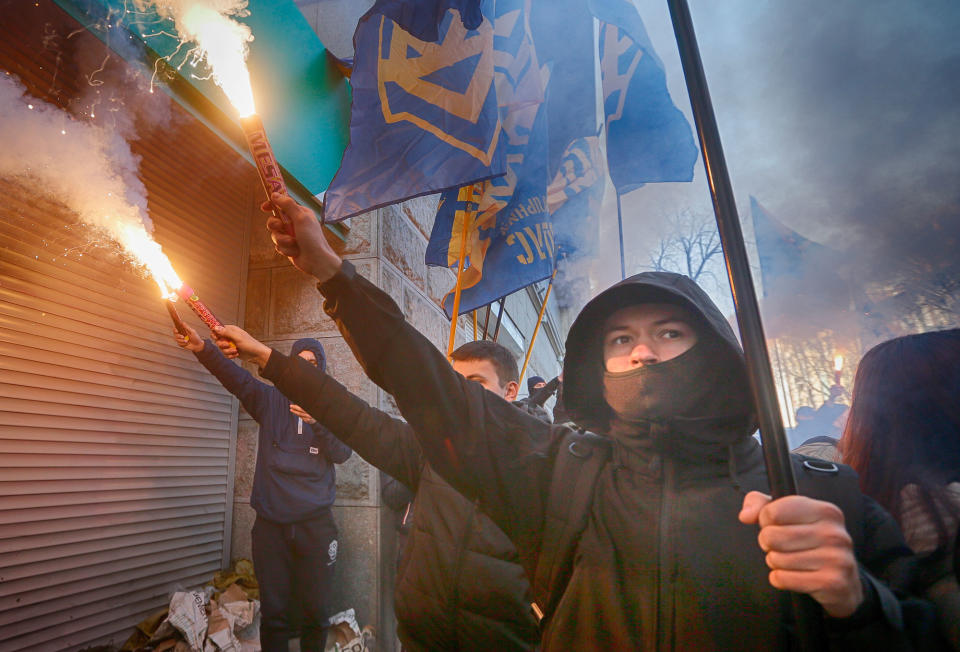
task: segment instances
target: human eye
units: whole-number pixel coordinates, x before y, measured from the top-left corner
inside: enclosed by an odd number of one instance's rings
[[[613,334],[608,337],[608,346],[621,346],[630,343],[630,336],[625,334]]]
[[[678,339],[686,335],[686,334],[682,329],[672,328],[662,330],[659,336],[663,339]]]

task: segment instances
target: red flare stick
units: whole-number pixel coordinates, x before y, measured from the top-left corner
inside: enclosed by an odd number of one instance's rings
[[[184,283],[176,292],[197,315],[213,332],[218,328],[222,328],[223,325],[203,303],[199,299],[194,290]]]
[[[281,173],[280,168],[268,139],[261,119],[256,113],[252,115],[240,118],[240,123],[268,200],[274,192],[284,195],[289,194]],[[278,208],[274,207],[273,215],[282,221],[287,234],[293,236],[295,231],[291,222],[284,216]]]
[[[178,333],[185,337],[189,337],[189,334],[183,321],[171,300],[165,298],[164,303]]]

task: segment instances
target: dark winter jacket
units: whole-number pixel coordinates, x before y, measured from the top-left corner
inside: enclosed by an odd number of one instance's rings
[[[540,638],[530,606],[532,597],[513,542],[471,501],[461,495],[433,471],[425,459],[410,425],[368,405],[331,377],[301,361],[274,351],[261,373],[373,465],[414,491],[412,524],[399,569],[395,597],[399,637],[407,650],[519,651],[532,649]]]
[[[732,423],[717,429],[661,423],[656,439],[686,443],[675,448],[653,447],[644,455],[629,459],[614,441],[611,459],[600,470],[571,568],[557,570],[566,579],[555,613],[546,624],[542,643],[545,650],[643,649],[647,650],[788,649],[789,599],[769,585],[756,527],[740,524],[737,518],[746,491],[768,488],[761,453],[747,425]],[[570,429],[548,426],[453,372],[440,352],[404,321],[401,311],[386,294],[360,277],[347,261],[340,272],[321,286],[327,313],[335,319],[368,375],[395,397],[434,468],[466,496],[475,498],[515,543],[529,577],[536,577],[539,555],[552,545],[541,538],[548,513],[563,516],[564,506],[548,504],[554,466],[561,452],[557,440],[569,436]],[[830,620],[817,607],[817,624],[829,640],[829,650],[935,649],[938,644],[911,628],[930,613],[929,605],[899,598],[883,582],[898,584],[911,556],[890,516],[856,491],[845,502],[856,506],[848,512],[862,531],[857,549],[866,600],[850,619]],[[568,406],[601,422],[610,416],[602,409],[587,414],[579,393],[599,392],[600,358],[589,359],[586,349],[599,347],[588,335],[599,332],[600,324],[585,325],[578,318],[568,339],[564,391]],[[741,353],[718,311],[692,282],[643,274],[627,283],[634,291],[673,299],[691,307],[713,333],[723,338],[735,360]],[[622,304],[623,298],[604,294],[599,304],[609,310]],[[576,381],[586,372],[594,373],[595,389]],[[606,313],[591,311],[592,302],[580,316],[596,321]]]
[[[312,519],[328,511],[334,501],[336,492],[334,464],[346,462],[352,451],[322,426],[307,424],[290,412],[291,401],[278,390],[256,379],[246,370],[224,357],[216,345],[206,339],[204,348],[194,355],[221,383],[224,387],[239,399],[244,408],[259,425],[259,443],[251,499],[251,504],[258,516],[273,522],[285,524]],[[316,340],[306,339],[295,343],[293,353],[309,348],[317,357],[318,365],[326,366],[323,347]]]

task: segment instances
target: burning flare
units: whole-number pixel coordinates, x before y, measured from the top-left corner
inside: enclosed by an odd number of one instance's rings
[[[246,66],[249,42],[254,39],[249,27],[231,18],[249,15],[246,0],[135,0],[141,7],[152,6],[161,17],[172,20],[182,40],[196,43],[199,53],[209,64],[213,79],[223,90],[239,114],[241,127],[256,166],[268,200],[273,192],[287,195],[288,191],[272,148],[266,135],[262,122],[256,112],[249,73]],[[274,209],[275,216],[283,222],[287,233],[294,234],[292,225],[279,210]]]
[[[158,285],[164,298],[177,297],[176,292],[183,284],[172,267],[171,263],[157,242],[139,225],[126,224],[121,226],[116,235],[119,243],[136,261],[145,266]]]
[[[249,73],[246,66],[247,42],[253,39],[249,28],[218,13],[210,7],[197,3],[187,9],[182,18],[186,34],[190,34],[199,46],[211,68],[215,82],[221,87],[242,118],[256,113]]]
[[[182,285],[170,262],[150,233],[153,227],[147,215],[146,189],[138,178],[137,159],[124,139],[114,131],[75,119],[58,107],[30,95],[19,81],[9,74],[0,76],[0,142],[0,176],[19,179],[35,192],[55,199],[77,214],[78,220],[115,240],[135,262],[145,267],[156,281],[164,296],[168,296]]]
[[[844,362],[844,358],[841,354],[836,354],[834,360],[834,371],[838,372],[842,371]]]
[[[249,15],[246,0],[134,0],[135,6],[141,11],[150,8],[154,8],[159,16],[173,21],[175,28],[182,40],[195,43],[200,57],[205,58],[210,67],[213,79],[223,90],[242,118],[256,113],[249,74],[245,63],[248,50],[248,43],[254,39],[249,27],[233,18]]]

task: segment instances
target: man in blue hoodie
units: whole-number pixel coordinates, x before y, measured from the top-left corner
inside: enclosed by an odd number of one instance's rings
[[[337,530],[331,511],[336,492],[334,464],[344,463],[353,452],[275,388],[256,379],[247,371],[224,357],[217,346],[187,326],[188,337],[176,334],[177,344],[193,352],[197,358],[241,404],[260,426],[257,457],[251,499],[251,504],[257,515],[252,531],[252,554],[261,597],[261,644],[264,652],[288,649],[288,640],[300,632],[300,649],[306,652],[321,651],[324,644],[327,600],[337,554]],[[304,338],[295,342],[290,352],[322,370],[326,368],[325,350],[316,339]]]

